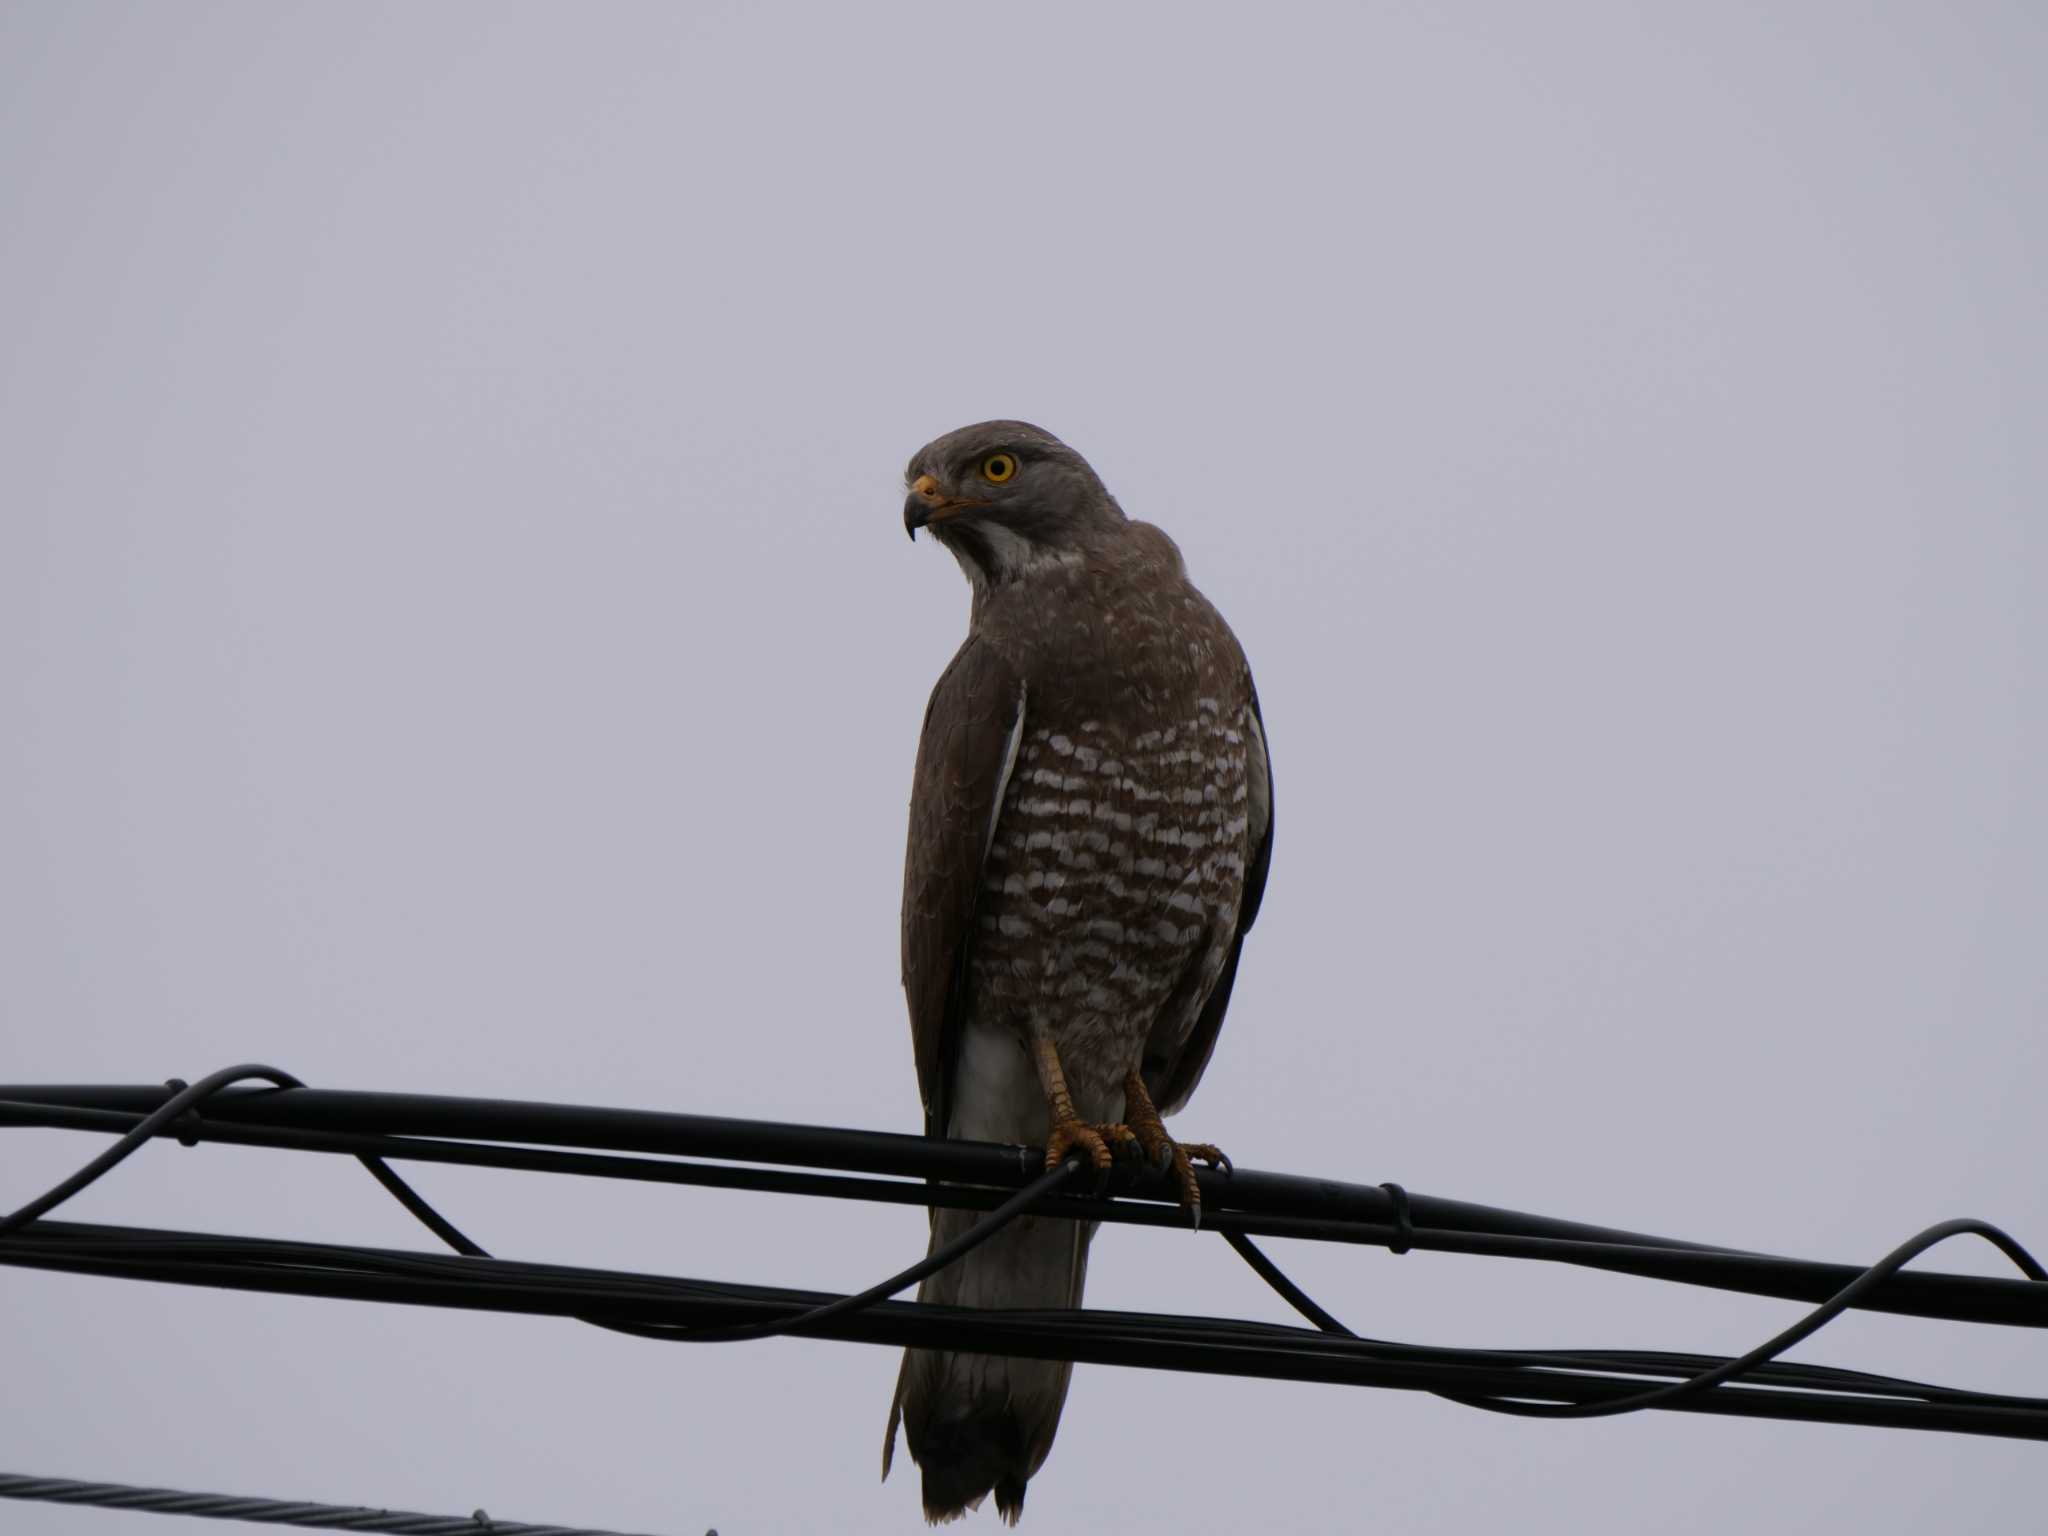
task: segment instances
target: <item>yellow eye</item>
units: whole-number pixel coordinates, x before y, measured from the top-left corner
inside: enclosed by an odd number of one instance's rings
[[[980,468],[985,479],[992,483],[1001,484],[1011,479],[1017,471],[1018,463],[1013,455],[1006,453],[998,453],[990,456],[983,461]]]

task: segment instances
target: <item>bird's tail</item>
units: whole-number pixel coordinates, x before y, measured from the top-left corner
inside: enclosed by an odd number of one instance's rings
[[[889,1473],[899,1421],[912,1457],[922,1470],[924,1511],[930,1523],[948,1522],[976,1508],[992,1490],[1001,1516],[1014,1526],[1021,1512],[1027,1480],[1043,1465],[1053,1441],[1072,1369],[1070,1362],[914,1349],[905,1351],[885,1436],[882,1473]],[[939,1304],[1011,1309],[1078,1307],[1094,1223],[1026,1216],[922,1283],[918,1300]],[[932,1215],[931,1250],[965,1233],[981,1213],[937,1208]]]

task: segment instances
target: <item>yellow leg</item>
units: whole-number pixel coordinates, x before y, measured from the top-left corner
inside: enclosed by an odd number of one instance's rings
[[[1069,1092],[1054,1043],[1047,1038],[1032,1041],[1032,1054],[1051,1117],[1044,1166],[1050,1172],[1076,1147],[1085,1151],[1096,1170],[1106,1172],[1112,1168],[1116,1146],[1138,1144],[1138,1137],[1129,1125],[1117,1123],[1095,1125],[1081,1121]]]
[[[1229,1167],[1229,1160],[1214,1144],[1177,1142],[1168,1132],[1145,1087],[1141,1074],[1135,1069],[1125,1077],[1126,1120],[1145,1154],[1158,1166],[1172,1170],[1180,1189],[1182,1202],[1199,1226],[1201,1196],[1192,1161],[1199,1160],[1210,1166]]]

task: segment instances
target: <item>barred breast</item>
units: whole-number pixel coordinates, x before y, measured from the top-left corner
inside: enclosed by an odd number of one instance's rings
[[[1099,718],[1042,722],[1030,715],[985,862],[971,965],[978,1024],[1008,1024],[1020,1039],[1049,1036],[1057,1045],[1070,1087],[1088,1115],[1117,1118],[1125,1073],[1138,1066],[1157,1021],[1173,1043],[1187,1037],[1228,956],[1247,859],[1249,700],[1199,697],[1181,718],[1136,729]]]

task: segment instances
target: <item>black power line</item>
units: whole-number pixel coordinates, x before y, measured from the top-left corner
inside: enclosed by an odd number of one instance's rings
[[[505,1260],[51,1221],[8,1241],[0,1259],[23,1267],[254,1291],[584,1319],[678,1341],[719,1337],[727,1328],[1168,1369],[1566,1403],[1603,1403],[1641,1390],[1644,1378],[1680,1378],[1724,1364],[1719,1358],[1623,1351],[1509,1351],[1441,1349],[1344,1338],[1276,1325],[1122,1312],[992,1312],[889,1301],[805,1323],[842,1298],[807,1291]],[[1690,1411],[2048,1439],[2048,1401],[1995,1396],[1812,1366],[1775,1365],[1752,1372],[1760,1387],[1725,1386],[1663,1406]]]
[[[1042,1172],[1039,1150],[890,1133],[648,1111],[436,1096],[294,1088],[287,1092],[229,1087],[206,1100],[204,1112],[152,1130],[176,1138],[404,1160],[972,1209],[992,1209]],[[1797,1301],[1824,1302],[1864,1272],[1864,1266],[1803,1260],[1610,1228],[1372,1185],[1240,1169],[1230,1173],[1201,1169],[1205,1227],[1216,1232],[1401,1247],[1449,1252],[1561,1262],[1650,1278]],[[1859,1309],[1958,1321],[2048,1327],[2048,1286],[2010,1279],[1907,1271],[1856,1302]],[[0,1125],[61,1127],[129,1135],[175,1096],[163,1086],[0,1086]],[[1171,1181],[1144,1168],[1118,1168],[1102,1196],[1062,1195],[1055,1207],[1076,1218],[1184,1228]]]
[[[1425,1391],[1496,1411],[1571,1417],[1652,1408],[2048,1439],[2048,1400],[1975,1392],[1775,1359],[1848,1307],[2031,1326],[2048,1324],[2048,1277],[2010,1237],[1980,1221],[1944,1222],[1867,1268],[1799,1261],[1563,1221],[1372,1186],[1238,1170],[1202,1174],[1206,1221],[1321,1331],[1205,1318],[1095,1311],[989,1312],[881,1300],[955,1258],[1020,1213],[1153,1224],[1179,1221],[1171,1186],[1151,1170],[1118,1170],[1106,1195],[1057,1194],[1076,1164],[1045,1175],[1034,1150],[698,1116],[466,1099],[227,1086],[244,1077],[293,1082],[270,1068],[236,1068],[185,1088],[0,1088],[0,1125],[59,1125],[121,1133],[117,1145],[48,1195],[0,1222],[0,1261],[26,1267],[262,1291],[572,1317],[647,1337],[711,1343],[781,1333]],[[425,1204],[382,1160],[389,1158],[994,1209],[957,1244],[852,1297],[493,1259]],[[1357,1338],[1303,1293],[1250,1241],[1254,1233],[1546,1259],[1824,1304],[1762,1347],[1736,1359],[1656,1351],[1450,1349]],[[353,1154],[461,1256],[40,1220],[44,1212],[156,1135]],[[1992,1240],[2032,1278],[2026,1282],[1898,1271],[1933,1243],[1967,1232]],[[675,1156],[782,1165],[750,1169]]]
[[[0,1473],[0,1498],[310,1528],[331,1529],[388,1536],[625,1536],[621,1533],[555,1524],[536,1524],[495,1519],[480,1509],[468,1516],[437,1515],[367,1506],[341,1506],[321,1502],[186,1491],[122,1484]]]

